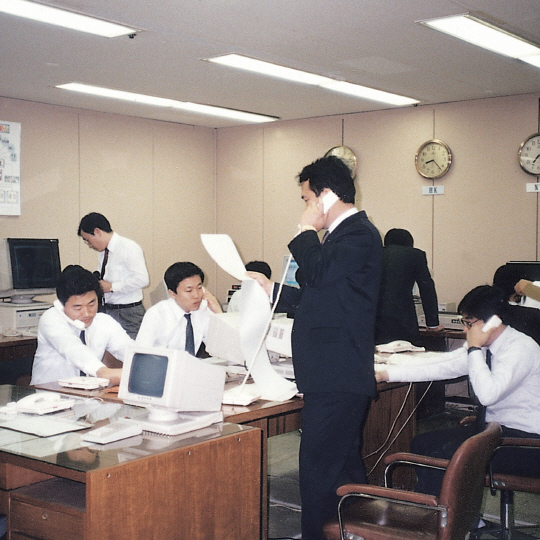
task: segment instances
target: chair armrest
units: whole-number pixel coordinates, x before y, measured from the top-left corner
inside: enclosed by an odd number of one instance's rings
[[[395,453],[388,456],[384,459],[384,464],[389,465],[395,463],[401,465],[414,465],[438,468],[443,469],[447,468],[450,460],[441,458],[437,458],[404,452],[399,453]]]
[[[436,496],[403,490],[363,484],[347,484],[337,488],[337,495],[342,497],[346,495],[355,495],[378,499],[386,499],[401,502],[434,507],[438,506],[438,499]]]
[[[515,438],[503,437],[501,446],[498,448],[506,446],[521,447],[540,448],[540,439],[530,438]]]

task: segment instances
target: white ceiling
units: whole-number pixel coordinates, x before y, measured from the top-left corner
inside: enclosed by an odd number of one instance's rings
[[[126,37],[106,39],[0,14],[0,96],[59,105],[210,127],[239,125],[234,121],[81,95],[54,88],[60,83],[79,82],[133,92],[242,110],[274,116],[286,120],[384,109],[390,106],[232,69],[208,62],[202,59],[232,52],[418,99],[423,104],[448,102],[540,91],[540,69],[478,48],[415,23],[419,20],[470,11],[540,45],[540,0],[111,0],[58,0],[45,3],[145,29],[133,39]]]

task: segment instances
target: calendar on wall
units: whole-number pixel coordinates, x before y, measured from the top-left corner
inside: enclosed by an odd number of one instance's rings
[[[20,158],[21,124],[14,122],[0,121],[0,215],[20,215]]]

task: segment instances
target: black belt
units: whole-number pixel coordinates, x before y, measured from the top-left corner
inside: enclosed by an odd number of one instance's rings
[[[107,308],[122,309],[134,307],[141,305],[142,305],[142,301],[132,303],[128,304],[114,304],[106,303],[105,306]]]

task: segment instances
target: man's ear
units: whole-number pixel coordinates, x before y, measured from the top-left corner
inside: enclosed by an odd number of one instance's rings
[[[169,289],[167,289],[168,294],[170,297],[171,298],[175,299],[176,295],[176,294],[173,290]]]

